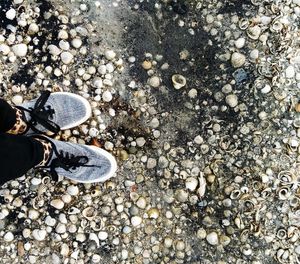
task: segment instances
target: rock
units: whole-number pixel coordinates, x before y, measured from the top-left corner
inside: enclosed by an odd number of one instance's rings
[[[69,52],[67,51],[65,51],[61,53],[60,58],[61,56],[61,61],[65,64],[69,64],[71,63],[73,59],[73,55]]]
[[[237,68],[243,66],[246,60],[246,58],[243,54],[236,52],[234,52],[231,57],[231,63],[234,68]]]
[[[147,168],[150,169],[155,168],[157,164],[157,163],[156,159],[152,158],[149,158],[147,161]]]
[[[152,77],[148,79],[148,84],[153,87],[156,88],[160,86],[160,78],[156,76],[152,76]]]
[[[46,230],[35,229],[32,231],[32,235],[35,240],[39,241],[43,241],[46,237],[47,233]]]
[[[131,218],[131,222],[132,226],[136,227],[140,225],[142,222],[142,218],[139,216],[134,216]]]
[[[7,19],[12,20],[16,17],[16,10],[12,8],[10,9],[6,12],[6,17]]]
[[[0,44],[0,52],[4,55],[8,55],[8,54],[10,51],[10,47],[8,45],[4,44]]]
[[[238,105],[238,99],[236,95],[234,94],[230,94],[226,96],[225,100],[228,105],[233,108]]]
[[[103,91],[102,98],[104,102],[110,102],[112,99],[113,98],[111,92],[109,91],[105,91],[104,93]]]
[[[12,232],[7,232],[4,236],[4,241],[6,242],[10,242],[14,240],[14,236]]]
[[[104,54],[106,59],[108,60],[112,60],[116,57],[116,53],[112,50],[106,50]]]
[[[146,142],[146,140],[142,137],[138,137],[136,140],[136,142],[137,146],[142,147],[143,147]]]
[[[293,66],[291,65],[287,67],[285,71],[286,78],[294,78],[295,74],[295,71]]]
[[[27,52],[28,49],[26,44],[20,43],[22,44],[17,44],[13,46],[12,45],[12,50],[16,56],[21,57],[22,57],[26,56]]]
[[[219,241],[218,236],[216,232],[212,232],[210,233],[209,233],[206,237],[207,242],[211,245],[218,245]]]
[[[245,44],[245,38],[238,38],[235,42],[235,46],[240,49],[241,48],[243,48]]]
[[[18,105],[22,104],[23,100],[23,99],[22,95],[16,95],[12,97],[11,101],[16,105]]]

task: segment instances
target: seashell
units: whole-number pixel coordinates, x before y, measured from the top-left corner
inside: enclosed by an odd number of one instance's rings
[[[28,63],[28,62],[27,58],[23,57],[22,59],[21,57],[21,64],[23,65],[27,65]]]
[[[239,20],[239,27],[242,31],[243,30],[247,29],[250,24],[249,20],[245,18],[243,18]]]
[[[281,185],[285,186],[283,185],[288,185],[293,184],[295,177],[295,175],[290,171],[285,170],[280,172],[279,173],[277,177],[279,180],[281,184]]]
[[[62,200],[58,199],[55,199],[51,201],[50,204],[52,206],[55,208],[60,210],[61,209],[64,207],[64,202]]]
[[[234,52],[231,56],[231,63],[234,68],[238,68],[244,65],[246,60],[246,59],[245,55],[242,54],[238,52]]]
[[[287,259],[288,260],[290,253],[289,254],[289,249],[284,249],[280,248],[276,253],[276,258],[279,263],[286,263]]]
[[[280,240],[286,239],[287,235],[287,233],[285,229],[281,228],[277,231],[276,236],[277,238],[282,239]]]
[[[289,187],[287,186],[283,186],[285,187],[281,187],[277,192],[279,199],[280,200],[286,200],[290,198],[291,196],[291,192]]]
[[[72,208],[69,208],[68,213],[70,215],[79,214],[81,212],[78,208],[74,207],[70,207]]]
[[[74,185],[71,185],[67,187],[67,193],[73,196],[74,196],[78,195],[79,191],[79,190],[78,186]]]
[[[51,182],[51,178],[48,176],[46,176],[42,178],[42,183],[43,185],[47,185]]]
[[[82,219],[80,223],[80,226],[84,229],[89,226],[89,223],[87,219]]]
[[[35,240],[40,241],[46,240],[45,239],[47,234],[46,230],[36,229],[35,228],[32,232],[32,236]]]
[[[103,229],[105,224],[104,223],[103,221],[100,217],[98,218],[94,221],[91,221],[90,226],[94,231],[99,231]]]
[[[148,217],[152,219],[157,219],[159,216],[159,210],[156,208],[152,208],[148,210],[147,213]]]
[[[199,197],[200,197],[200,198],[204,196],[206,189],[206,180],[203,176],[203,174],[201,171],[200,176],[198,179],[199,179],[199,187],[197,192]]]
[[[38,219],[40,214],[37,210],[33,209],[29,209],[28,213],[28,217],[32,220],[34,220]]]
[[[105,231],[100,231],[98,234],[99,239],[103,241],[107,239],[108,237],[108,233]]]
[[[191,191],[195,191],[198,185],[198,180],[196,178],[192,177],[188,177],[185,182],[185,187]]]
[[[248,26],[247,33],[248,37],[254,40],[257,40],[259,37],[261,33],[261,28],[257,25],[249,27]]]
[[[97,244],[97,248],[100,247],[100,244],[98,236],[94,233],[90,233],[89,236],[89,240],[93,241]]]
[[[296,208],[300,205],[300,198],[296,197],[293,197],[293,198],[289,200],[289,203],[291,207]]]
[[[241,191],[238,189],[236,189],[232,191],[230,195],[230,198],[234,200],[239,198],[241,194]]]
[[[86,207],[82,212],[82,214],[86,219],[90,221],[94,219],[97,213],[95,209],[92,207]]]
[[[115,182],[111,181],[106,181],[105,184],[106,189],[113,190],[114,190],[116,186]]]
[[[179,89],[183,88],[186,84],[186,78],[182,75],[178,74],[174,74],[172,77],[172,80],[173,86],[175,89]]]

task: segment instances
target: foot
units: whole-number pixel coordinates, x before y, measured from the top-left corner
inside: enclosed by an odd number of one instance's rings
[[[19,130],[19,134],[28,135],[36,133],[45,134],[49,132],[55,135],[61,130],[63,130],[75,127],[86,121],[91,115],[91,107],[87,100],[80,96],[72,93],[64,92],[59,92],[51,93],[48,91],[44,91],[39,98],[30,101],[17,106],[17,124],[18,122],[18,113],[21,113],[22,117],[20,122],[22,126],[20,130],[12,128],[14,135]],[[25,128],[23,127],[25,122]]]
[[[44,146],[50,143],[50,155],[45,155],[43,160],[36,168],[48,170],[52,176],[54,180],[58,180],[59,175],[78,182],[87,183],[103,182],[112,177],[117,169],[117,164],[115,159],[111,154],[104,150],[95,146],[90,146],[59,141],[45,136],[41,136],[37,135],[32,137],[42,142]]]

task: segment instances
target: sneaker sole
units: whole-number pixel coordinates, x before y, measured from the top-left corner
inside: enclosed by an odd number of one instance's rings
[[[84,98],[83,97],[76,94],[71,93],[67,92],[54,92],[50,95],[52,96],[61,95],[67,95],[76,99],[82,102],[85,107],[87,111],[86,110],[86,115],[82,118],[76,122],[70,124],[66,126],[61,127],[61,130],[64,130],[72,128],[77,126],[83,123],[89,118],[91,117],[92,111],[91,107],[88,101]]]
[[[114,175],[117,169],[117,164],[115,158],[108,152],[98,147],[94,146],[89,146],[87,147],[91,148],[100,155],[103,156],[104,156],[110,161],[111,167],[110,171],[107,174],[107,175],[98,179],[90,180],[83,180],[77,179],[79,178],[74,179],[67,177],[69,179],[77,182],[84,183],[93,183],[104,182],[110,178]]]

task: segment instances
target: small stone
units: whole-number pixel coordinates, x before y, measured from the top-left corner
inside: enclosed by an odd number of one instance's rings
[[[151,69],[152,65],[153,64],[149,61],[145,60],[144,62],[143,60],[142,67],[146,70],[147,70]]]
[[[136,139],[136,142],[137,146],[142,147],[143,147],[146,142],[146,140],[142,137],[140,137]]]
[[[61,56],[61,61],[65,64],[69,64],[71,63],[73,59],[73,55],[69,52],[67,51],[65,51],[61,53],[60,58]]]
[[[205,239],[207,235],[207,233],[205,229],[204,228],[200,228],[197,232],[197,237],[200,239]]]
[[[112,60],[116,57],[116,53],[112,50],[108,50],[104,52],[106,53],[104,54],[107,60]]]
[[[4,236],[4,241],[6,242],[10,242],[14,240],[14,236],[12,232],[7,232]]]
[[[136,227],[140,225],[142,222],[142,218],[139,216],[134,216],[131,218],[131,222],[132,226]]]
[[[245,38],[240,38],[235,41],[235,46],[240,49],[241,48],[243,48],[245,44]]]
[[[226,96],[225,100],[228,105],[233,108],[237,106],[238,104],[238,99],[236,95],[234,94],[230,94]]]
[[[146,200],[144,197],[140,197],[136,202],[137,207],[142,208],[140,209],[145,209],[146,207],[146,203],[147,205]]]
[[[199,135],[194,138],[194,142],[199,145],[203,143],[203,138]]]
[[[191,191],[195,191],[198,185],[198,179],[197,179],[193,177],[188,177],[185,182],[185,187]]]
[[[208,234],[206,238],[207,242],[211,245],[218,245],[219,241],[218,236],[216,232],[212,232]]]
[[[0,52],[4,55],[8,55],[10,51],[10,47],[8,45],[4,44],[0,44]]]
[[[153,128],[155,128],[159,127],[159,123],[160,124],[158,119],[157,118],[153,118],[150,122],[150,126]]]
[[[294,78],[295,74],[295,71],[293,66],[291,65],[287,67],[285,71],[286,78]]]
[[[81,47],[82,43],[82,40],[79,38],[78,37],[74,38],[71,42],[72,46],[77,49]]]
[[[104,231],[100,231],[98,234],[98,238],[103,241],[107,239],[108,237],[108,233]]]
[[[236,68],[243,66],[246,60],[246,58],[243,54],[236,52],[234,52],[231,57],[231,62],[233,67]]]
[[[104,93],[103,91],[102,98],[104,102],[110,102],[112,99],[113,98],[111,92],[109,91],[105,91]]]
[[[46,237],[47,233],[46,230],[35,229],[32,231],[32,235],[35,240],[39,241],[43,241]]]
[[[50,204],[52,206],[57,209],[62,209],[64,206],[64,202],[62,200],[58,199],[55,199],[51,201]]]
[[[158,162],[158,166],[161,168],[167,168],[169,164],[169,163],[168,159],[164,156],[160,156]]]
[[[160,78],[157,76],[153,76],[148,79],[148,84],[153,87],[156,88],[160,86]]]
[[[15,55],[19,57],[23,57],[26,56],[27,52],[28,49],[26,44],[20,43],[22,44],[17,44],[13,46],[12,45],[12,49]]]
[[[147,168],[150,169],[155,168],[157,164],[157,160],[153,158],[149,158],[147,161]]]
[[[12,8],[10,9],[6,12],[6,17],[7,19],[12,20],[16,17],[16,10]]]
[[[14,97],[13,95],[12,101],[15,105],[19,105],[22,104],[23,100],[23,99],[22,95],[15,95]]]
[[[29,35],[33,35],[36,34],[39,30],[39,26],[35,23],[31,23],[28,28],[28,33]]]

